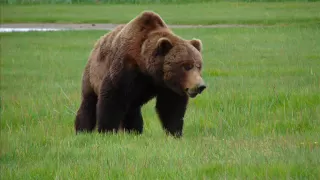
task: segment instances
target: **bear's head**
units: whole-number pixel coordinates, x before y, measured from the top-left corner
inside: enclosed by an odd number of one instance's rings
[[[203,91],[206,87],[205,83],[202,77],[202,64],[203,64],[201,52],[202,50],[202,43],[200,39],[185,40],[175,35],[169,30],[159,30],[161,31],[154,32],[150,34],[147,39],[142,46],[142,52],[141,54],[144,59],[146,70],[156,81],[160,82],[167,87],[171,89],[177,93],[183,95],[187,95],[192,98],[196,97],[199,94]]]

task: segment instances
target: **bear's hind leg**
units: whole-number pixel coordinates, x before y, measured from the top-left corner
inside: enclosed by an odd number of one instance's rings
[[[143,118],[141,112],[141,107],[136,107],[138,108],[133,108],[128,111],[125,117],[125,119],[123,125],[123,129],[128,132],[131,133],[133,133],[142,134],[143,130]]]
[[[90,132],[95,128],[96,122],[96,109],[97,97],[94,92],[93,92],[83,95],[83,96],[81,104],[76,116],[75,125],[76,133],[85,131]]]
[[[100,93],[98,98],[97,107],[97,118],[98,132],[101,133],[114,133],[118,132],[121,122],[125,117],[127,107],[126,98],[121,92],[121,90],[114,88],[110,85],[111,83],[109,80],[105,79],[102,83]]]

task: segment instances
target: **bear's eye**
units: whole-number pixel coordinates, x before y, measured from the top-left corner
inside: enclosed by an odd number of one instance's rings
[[[183,65],[183,68],[187,71],[191,70],[193,67],[193,65],[191,64],[187,64]]]

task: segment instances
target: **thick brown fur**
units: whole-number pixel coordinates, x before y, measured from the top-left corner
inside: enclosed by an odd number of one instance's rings
[[[142,133],[143,129],[143,119],[141,113],[141,107],[150,100],[155,97],[157,98],[156,109],[164,129],[170,134],[180,137],[182,134],[183,124],[183,120],[189,97],[194,97],[202,92],[205,87],[204,82],[201,76],[202,64],[202,59],[201,55],[202,45],[199,39],[185,40],[179,37],[172,32],[157,13],[144,11],[128,23],[124,25],[119,26],[112,31],[101,37],[96,43],[91,53],[85,68],[82,79],[82,99],[81,104],[76,116],[75,125],[76,132],[87,131],[91,131],[98,125],[98,132],[116,132],[121,129],[128,131]]]

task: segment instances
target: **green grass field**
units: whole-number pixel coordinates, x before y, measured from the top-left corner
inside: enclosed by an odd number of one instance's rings
[[[105,32],[99,31],[57,32],[1,34],[1,95],[2,99],[1,114],[1,179],[144,179],[213,179],[236,179],[320,179],[320,151],[319,147],[320,131],[320,90],[319,86],[320,58],[320,26],[311,27],[295,27],[208,29],[176,29],[175,32],[185,38],[202,38],[204,45],[204,76],[209,88],[196,99],[191,100],[185,119],[184,137],[180,140],[165,136],[154,110],[154,100],[143,108],[145,123],[145,133],[140,137],[124,134],[106,136],[96,133],[76,136],[73,127],[75,114],[80,102],[80,89],[81,75],[88,55],[96,39]]]
[[[3,5],[1,11],[1,22],[86,22],[90,23],[97,22],[123,23],[129,20],[145,9],[157,11],[168,24],[205,24],[228,23],[265,24],[284,24],[289,25],[257,28],[187,29],[173,29],[177,34],[187,39],[198,38],[203,41],[204,77],[208,86],[207,90],[195,99],[191,99],[185,118],[184,135],[181,140],[166,136],[161,126],[154,109],[155,101],[151,101],[143,109],[145,127],[143,136],[124,134],[107,136],[96,133],[75,135],[74,128],[75,113],[80,105],[81,77],[88,56],[95,41],[106,31],[84,31],[9,33],[0,33],[1,49],[1,84],[0,156],[0,180],[15,179],[320,179],[320,20],[320,3],[303,3],[287,2],[285,3],[219,3],[168,5],[56,5]]]
[[[125,23],[142,11],[147,9],[152,10],[160,14],[168,24],[219,24],[223,23],[234,24],[265,24],[269,25],[280,24],[305,24],[316,23],[320,24],[320,2],[306,3],[301,2],[255,3],[231,2],[222,2],[214,3],[181,4],[172,4],[168,5],[162,4],[149,4],[131,5],[127,4],[77,5],[3,5],[1,23],[7,23],[28,22],[71,23]]]

